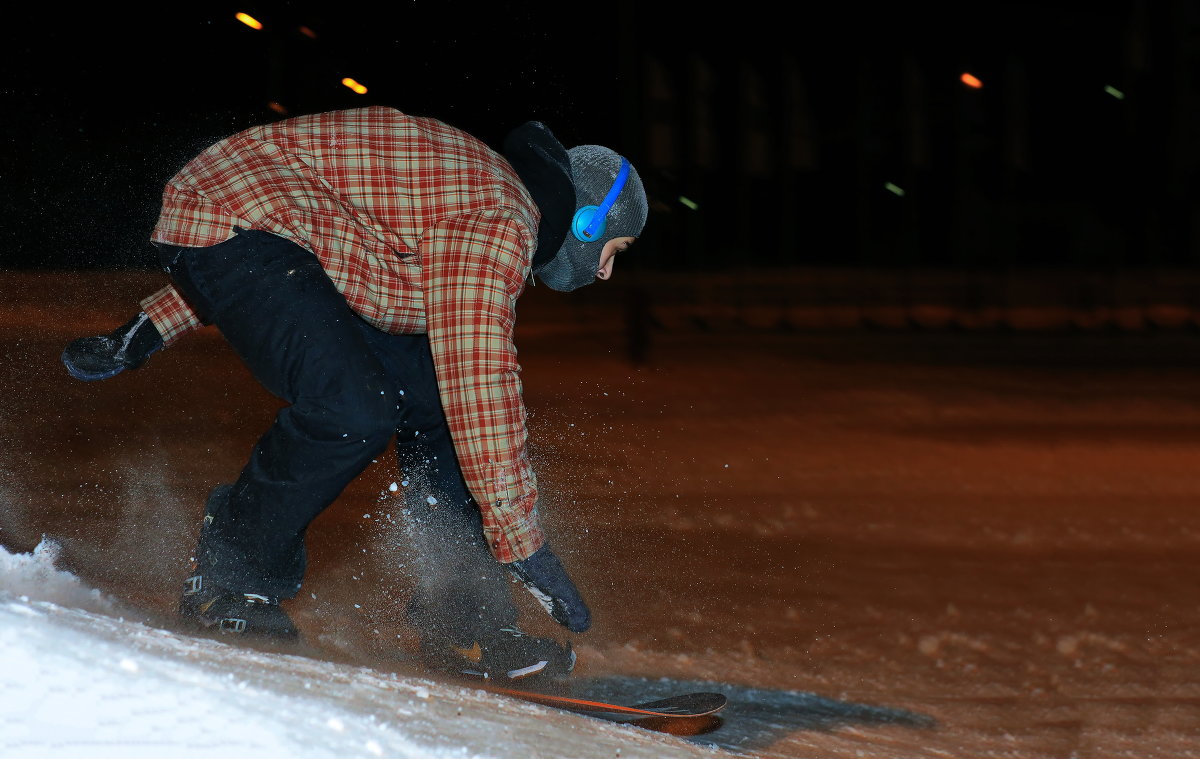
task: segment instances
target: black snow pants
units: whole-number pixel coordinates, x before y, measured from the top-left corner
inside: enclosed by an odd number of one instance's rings
[[[210,500],[211,522],[202,533],[197,559],[205,579],[231,590],[291,599],[299,590],[306,568],[305,535],[309,525],[395,438],[409,530],[419,565],[416,590],[408,607],[409,620],[424,634],[443,634],[467,645],[481,633],[514,624],[516,614],[506,570],[491,556],[483,536],[478,508],[466,489],[441,406],[428,339],[423,335],[390,335],[375,328],[353,313],[314,255],[293,242],[265,232],[240,230],[234,238],[209,248],[159,247],[162,264],[178,289],[206,322],[215,325],[259,382],[286,403],[256,446],[232,488],[218,488]]]

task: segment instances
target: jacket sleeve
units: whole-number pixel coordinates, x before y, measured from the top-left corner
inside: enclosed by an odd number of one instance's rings
[[[187,333],[202,326],[202,321],[173,286],[168,285],[140,302],[142,310],[150,319],[161,336],[165,346],[169,346]]]
[[[522,226],[502,210],[453,217],[426,231],[421,246],[427,326],[442,404],[467,487],[480,507],[486,539],[497,560],[507,563],[528,558],[545,542],[538,515],[536,478],[526,453],[526,416],[514,341],[516,299],[523,288],[529,239]]]

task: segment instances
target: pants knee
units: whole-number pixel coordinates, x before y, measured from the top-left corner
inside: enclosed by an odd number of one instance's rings
[[[322,415],[326,417],[328,428],[334,438],[361,442],[373,448],[384,448],[395,433],[399,415],[398,398],[396,392],[369,385],[342,392],[334,400],[322,404]]]

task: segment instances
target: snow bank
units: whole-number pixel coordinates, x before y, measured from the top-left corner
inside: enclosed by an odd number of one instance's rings
[[[209,757],[231,750],[241,757],[405,757],[431,759],[470,757],[695,757],[713,752],[672,738],[507,699],[482,691],[296,656],[258,652],[160,630],[119,616],[120,604],[54,567],[58,547],[46,540],[32,554],[10,554],[0,547],[0,757],[31,759],[145,759]]]
[[[73,575],[55,568],[61,548],[57,542],[44,538],[31,554],[10,554],[0,547],[0,599],[7,595],[30,598],[63,606],[103,613],[113,613],[117,611],[117,605],[98,591],[87,587]]]

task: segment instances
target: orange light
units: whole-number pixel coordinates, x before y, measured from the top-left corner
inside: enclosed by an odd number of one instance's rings
[[[235,15],[236,19],[242,23],[256,30],[264,29],[262,23],[248,14],[240,12]]]
[[[312,29],[306,26],[299,26],[298,31],[303,35],[311,39],[316,39],[317,35]]]
[[[981,80],[969,73],[964,72],[960,77],[960,81],[969,87],[976,89],[982,88],[983,84]]]
[[[342,78],[341,83],[358,94],[364,94],[368,91],[366,87],[351,78]]]
[[[280,103],[276,101],[272,101],[268,103],[268,107],[273,111],[282,115],[287,115],[288,112],[286,107]]]

